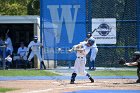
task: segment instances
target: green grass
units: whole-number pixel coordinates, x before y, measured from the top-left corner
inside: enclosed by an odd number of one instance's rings
[[[136,76],[136,74],[137,76],[136,71],[132,71],[128,70],[124,71],[120,70],[112,71],[114,70],[106,70],[102,71],[89,71],[89,73],[93,76]]]
[[[18,90],[14,88],[0,88],[0,93],[5,93],[9,91]]]
[[[60,76],[60,75],[57,71],[57,73],[52,71],[44,70],[0,70],[0,76]],[[125,71],[119,70],[113,71],[115,70],[105,70],[101,71],[95,70],[97,71],[87,71],[93,76],[136,76],[136,71],[127,70]]]
[[[41,70],[0,70],[0,76],[58,76],[59,74],[49,71]]]

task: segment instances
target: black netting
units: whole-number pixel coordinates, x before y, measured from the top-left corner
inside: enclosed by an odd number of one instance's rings
[[[105,66],[109,67],[114,66],[116,67],[119,66],[118,63],[117,63],[120,57],[124,57],[126,60],[130,60],[131,57],[134,51],[138,50],[137,49],[136,47],[137,43],[136,22],[136,0],[87,0],[87,8],[86,6],[87,12],[87,31],[89,31],[91,30],[91,26],[90,22],[92,18],[116,18],[117,20],[117,40],[117,44],[115,45],[98,45],[99,49],[96,60],[95,65],[98,66]]]
[[[136,18],[136,0],[87,0],[87,8],[88,10],[90,6],[91,10],[90,8],[91,12],[90,10],[91,13],[90,13],[92,17],[93,18],[117,18],[117,20],[135,20]]]

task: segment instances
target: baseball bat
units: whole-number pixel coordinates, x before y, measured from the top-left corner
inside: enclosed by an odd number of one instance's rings
[[[6,33],[6,36],[9,32],[9,28]]]
[[[98,29],[95,28],[92,32],[92,34]]]

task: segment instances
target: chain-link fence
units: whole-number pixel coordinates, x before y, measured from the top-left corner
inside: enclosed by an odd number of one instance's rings
[[[130,61],[131,58],[135,50],[136,52],[137,48],[137,12],[137,0],[86,0],[86,30],[87,32],[91,32],[91,26],[92,24],[91,19],[94,18],[116,18],[116,35],[117,43],[115,44],[103,45],[105,44],[99,44],[97,45],[99,50],[96,57],[95,66],[108,67],[118,67],[121,65],[118,65],[118,60],[122,57],[123,57],[127,60]],[[65,66],[69,64],[69,62],[65,61],[58,61],[58,65]],[[73,65],[74,61],[71,61],[71,65]],[[88,64],[87,65],[88,67]]]
[[[133,53],[133,52],[137,50],[137,39],[136,24],[137,20],[136,22],[137,15],[136,10],[136,1],[138,0],[87,0],[87,8],[86,6],[87,12],[87,31],[90,31],[91,29],[91,21],[90,23],[91,18],[116,18],[117,21],[116,26],[117,41],[116,45],[98,45],[99,50],[97,55],[95,65],[98,66],[117,67],[119,66],[117,62],[118,61],[120,57],[124,57],[126,60],[130,60]]]
[[[44,7],[41,7],[42,12],[41,13],[41,20],[42,24],[45,20],[51,22],[56,25],[57,23],[58,30],[57,35],[53,38],[55,38],[55,40],[51,39],[52,37],[51,35],[47,34],[45,34],[50,36],[44,36],[48,38],[48,43],[45,44],[51,45],[50,44],[51,40],[55,41],[55,42],[56,46],[53,46],[55,54],[57,55],[53,58],[57,60],[57,65],[60,66],[73,66],[74,62],[73,57],[67,55],[70,55],[66,52],[62,53],[63,52],[56,52],[59,47],[61,51],[66,51],[74,45],[72,44],[77,44],[83,37],[83,41],[85,37],[85,28],[86,32],[91,32],[92,30],[92,19],[99,18],[115,18],[116,20],[116,44],[97,44],[98,48],[99,51],[98,51],[95,63],[96,66],[109,67],[118,67],[121,65],[118,65],[118,60],[123,56],[126,60],[130,61],[131,58],[135,50],[136,51],[140,45],[138,43],[140,40],[137,39],[139,39],[139,35],[140,33],[137,32],[138,28],[138,20],[137,22],[138,16],[138,7],[140,8],[140,6],[138,6],[138,2],[140,0],[86,0],[86,6],[85,5],[84,0],[78,0],[66,1],[60,2],[56,0],[57,1],[53,0],[55,1],[55,3],[51,1],[47,1]],[[75,23],[71,20],[75,18],[72,16],[76,12],[78,14],[77,10],[81,12],[79,14],[78,16],[82,16],[81,19],[75,20],[76,24],[78,24],[78,29],[74,28],[77,29],[73,33],[74,29],[70,29],[75,26],[71,26]],[[72,5],[66,7],[65,5],[70,4],[72,3]],[[65,13],[69,13],[70,16],[66,16]],[[68,36],[70,36],[73,35],[75,36],[68,38]],[[42,30],[46,31],[45,30],[42,26]],[[58,14],[54,14],[54,12],[57,13],[58,11]],[[68,59],[72,60],[71,61],[70,63]],[[48,5],[46,10],[46,7],[47,3]],[[79,5],[77,4],[81,4],[81,7]],[[80,29],[79,31],[79,28],[82,28],[82,30]],[[66,8],[68,9],[66,11],[65,7]],[[85,14],[86,16],[86,21],[85,18]],[[78,10],[81,8],[82,10]],[[85,23],[86,25],[86,29],[85,27]],[[53,4],[53,6],[50,5]],[[85,6],[86,7],[86,11],[85,8]],[[56,42],[56,41],[58,41],[60,42]],[[59,7],[58,5],[59,2]],[[63,5],[64,2],[64,7]],[[76,17],[79,18],[81,17]]]
[[[5,59],[4,59],[6,55],[5,54],[5,46],[0,46],[0,69],[5,69]]]

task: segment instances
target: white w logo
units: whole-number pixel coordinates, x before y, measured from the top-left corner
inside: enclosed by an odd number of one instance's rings
[[[62,28],[62,23],[65,22],[66,30],[67,30],[67,34],[69,42],[70,43],[72,43],[74,32],[76,19],[78,10],[80,7],[80,5],[60,5],[62,6],[56,5],[48,5],[47,8],[49,9],[52,20],[52,23],[56,24],[58,27],[58,33],[57,31],[58,36],[56,42],[57,43],[61,42],[60,41],[61,34]],[[74,14],[73,16],[71,10],[74,9]],[[58,11],[59,10],[61,11]]]

